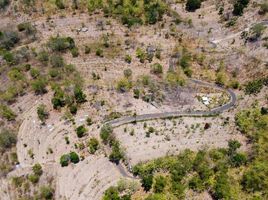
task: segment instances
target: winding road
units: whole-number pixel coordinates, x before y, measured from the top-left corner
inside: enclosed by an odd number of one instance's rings
[[[181,111],[167,112],[157,113],[147,114],[132,116],[126,116],[109,121],[108,121],[103,124],[109,125],[114,128],[125,124],[144,121],[148,120],[163,119],[167,118],[186,117],[203,117],[214,116],[219,114],[231,108],[235,105],[237,99],[235,94],[231,89],[227,89],[220,86],[202,81],[195,79],[189,79],[190,82],[197,85],[201,86],[208,87],[223,91],[228,93],[230,97],[230,101],[225,104],[207,111]],[[132,175],[121,162],[116,166],[123,177],[128,178],[137,179],[137,177],[132,176]]]
[[[157,113],[147,114],[132,116],[126,116],[119,118],[106,122],[104,123],[110,125],[114,128],[125,124],[143,121],[149,120],[162,119],[168,118],[183,117],[197,117],[214,116],[219,114],[231,108],[235,105],[237,99],[235,93],[230,89],[226,89],[217,85],[209,83],[195,79],[189,79],[189,81],[197,85],[202,86],[209,87],[223,91],[227,92],[229,94],[230,98],[229,102],[223,105],[208,111],[181,111],[167,112]]]

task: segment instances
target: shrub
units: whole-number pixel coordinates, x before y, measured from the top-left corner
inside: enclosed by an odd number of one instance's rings
[[[18,31],[23,32],[21,31],[26,31],[24,32],[28,35],[32,35],[36,34],[37,31],[35,27],[34,26],[33,27],[31,23],[27,22],[26,23],[22,23],[18,24],[17,29],[18,27]]]
[[[128,79],[124,78],[122,79],[120,79],[117,83],[116,87],[117,91],[121,92],[125,92],[131,89],[132,85],[130,81]]]
[[[124,61],[125,59],[125,63],[126,61],[129,65],[132,61],[132,57],[130,55],[126,55]]]
[[[20,37],[19,39],[17,32],[9,31],[3,31],[5,32],[0,32],[0,48],[3,48],[8,50],[15,46],[15,44],[16,44],[20,41]]]
[[[232,199],[231,188],[230,182],[226,173],[220,173],[216,178],[216,182],[214,188],[214,194],[217,200],[218,199]]]
[[[62,167],[68,166],[70,159],[70,155],[69,154],[65,154],[61,156],[60,159],[60,163]]]
[[[103,125],[100,131],[100,136],[104,143],[105,144],[107,144],[108,143],[110,138],[113,131],[111,126],[107,124],[108,125]]]
[[[38,116],[41,121],[42,122],[43,122],[47,119],[48,119],[49,114],[46,110],[46,106],[43,104],[39,105],[37,108],[37,112]]]
[[[237,153],[235,154],[230,158],[231,164],[231,165],[235,167],[239,167],[246,164],[247,160],[247,158],[245,154],[241,153]]]
[[[88,117],[86,120],[88,126],[91,126],[93,123],[92,119]]]
[[[248,40],[251,42],[257,41],[261,36],[266,28],[265,26],[260,23],[255,25],[250,29],[250,35],[248,36]]]
[[[249,0],[235,0],[233,7],[233,14],[237,16],[241,16],[243,13],[245,6],[246,8],[249,2]]]
[[[37,79],[33,80],[31,84],[32,88],[36,94],[43,94],[47,92],[46,87],[47,82],[46,81],[44,78],[40,77]]]
[[[48,43],[48,47],[53,51],[59,52],[63,52],[69,49],[71,49],[75,48],[75,44],[74,40],[70,37],[51,37]]]
[[[76,104],[72,104],[69,108],[71,114],[75,115],[77,112],[77,105]]]
[[[65,9],[65,6],[62,0],[56,0],[55,2],[56,6],[60,9]]]
[[[112,187],[108,188],[105,192],[103,199],[104,200],[119,200],[121,199],[119,195],[118,189],[115,187]]]
[[[142,176],[142,181],[141,179],[142,187],[143,187],[145,191],[149,191],[152,187],[153,183],[153,175],[151,174],[146,175]]]
[[[130,78],[132,75],[132,70],[130,69],[125,69],[123,73],[125,74],[123,75],[127,78]]]
[[[1,117],[2,117],[8,120],[8,121],[15,120],[16,116],[16,114],[7,106],[2,104],[2,106],[0,103],[0,113]]]
[[[268,3],[267,2],[263,2],[265,3],[260,4],[260,8],[259,13],[261,15],[266,15],[264,14],[268,13]]]
[[[89,54],[91,52],[91,48],[89,46],[85,46],[85,54]]]
[[[33,183],[34,184],[38,183],[40,177],[38,175],[34,174],[30,174],[28,177],[29,181]]]
[[[74,89],[74,93],[75,97],[77,103],[82,103],[86,101],[86,95],[85,95],[80,87],[76,86]]]
[[[104,55],[103,54],[103,50],[101,48],[97,48],[96,52],[96,56],[103,57]]]
[[[136,53],[137,58],[139,58],[141,63],[144,63],[146,58],[146,54],[145,51],[140,48],[137,48]]]
[[[16,140],[16,135],[10,131],[6,130],[2,130],[0,134],[0,148],[5,149],[11,148],[12,146],[16,144],[17,138]]]
[[[35,68],[31,68],[30,73],[31,76],[33,76],[31,77],[35,79],[39,77],[37,76],[40,76],[40,71],[39,70]]]
[[[46,65],[48,63],[49,59],[49,55],[47,51],[43,50],[39,52],[38,56],[38,60],[42,63]]]
[[[201,0],[187,0],[186,5],[186,10],[190,12],[194,12],[195,10],[200,8],[201,6]]]
[[[245,172],[243,176],[242,183],[244,187],[248,192],[252,192],[261,191],[267,189],[268,185],[267,181],[268,173],[268,168],[266,163],[256,162]]]
[[[80,160],[78,154],[74,152],[71,152],[70,155],[70,161],[75,164],[79,162]]]
[[[71,53],[73,57],[78,57],[79,55],[79,51],[77,47],[76,47],[72,49],[71,48]]]
[[[52,66],[53,67],[58,67],[56,68],[63,67],[64,67],[65,63],[64,65],[64,60],[62,56],[58,55],[52,55],[50,58],[50,63]]]
[[[91,138],[88,143],[89,151],[92,155],[93,154],[99,149],[99,143],[97,139],[95,138]]]
[[[164,191],[166,184],[167,186],[167,181],[165,177],[163,176],[157,176],[155,179],[154,188],[153,188],[155,193],[161,193]]]
[[[118,164],[120,160],[124,158],[124,155],[119,143],[120,142],[115,142],[112,146],[112,151],[110,155],[109,154],[109,159],[110,161],[115,163]]]
[[[52,200],[54,195],[54,191],[53,188],[52,188],[49,186],[42,186],[40,189],[40,199]]]
[[[56,109],[61,108],[59,107],[64,107],[65,105],[65,95],[62,89],[61,88],[57,88],[54,93],[54,95],[51,101],[53,105],[53,108]]]
[[[151,66],[151,71],[153,74],[157,74],[158,75],[163,73],[163,68],[161,64],[157,63],[156,63],[152,65]]]
[[[87,130],[84,125],[82,125],[76,128],[76,133],[79,138],[83,137],[85,134]]]
[[[32,169],[34,173],[35,174],[39,176],[41,176],[43,173],[42,166],[38,163],[36,164],[32,167]]]
[[[8,4],[9,6],[9,0],[0,0],[0,9],[4,9]]]
[[[263,84],[262,80],[258,79],[260,80],[256,80],[248,82],[245,87],[245,93],[250,95],[251,94],[255,94],[259,93],[263,86]]]

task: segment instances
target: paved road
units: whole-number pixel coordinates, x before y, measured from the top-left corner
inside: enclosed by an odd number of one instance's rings
[[[209,83],[194,79],[190,79],[191,82],[200,86],[204,86],[214,88],[228,93],[230,97],[230,101],[227,103],[221,106],[208,111],[182,111],[166,112],[158,113],[146,114],[134,116],[126,116],[109,121],[105,123],[110,125],[113,127],[117,127],[125,124],[144,121],[149,120],[159,119],[170,118],[180,117],[193,116],[197,117],[214,116],[219,114],[233,107],[236,102],[236,96],[234,92],[232,90],[221,87],[214,84]]]
[[[223,105],[213,109],[209,111],[182,111],[166,112],[158,113],[146,114],[134,116],[127,116],[112,120],[105,123],[110,125],[114,128],[125,124],[149,120],[160,119],[178,117],[190,116],[193,117],[199,117],[214,116],[219,114],[231,108],[235,105],[237,99],[235,93],[230,89],[226,89],[217,85],[198,80],[194,79],[190,79],[190,83],[191,82],[200,86],[204,86],[214,88],[223,91],[227,92],[229,94],[230,98],[229,102]],[[126,168],[122,163],[120,163],[116,166],[123,177],[128,178],[137,179],[137,177],[134,177]]]

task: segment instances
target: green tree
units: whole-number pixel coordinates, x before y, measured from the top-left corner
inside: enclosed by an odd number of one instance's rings
[[[31,84],[32,88],[36,94],[43,94],[47,92],[46,88],[47,82],[44,78],[40,77],[38,78],[34,80],[33,80]]]
[[[69,157],[70,155],[70,161],[75,164],[79,162],[80,160],[78,154],[74,152],[70,152]]]
[[[62,167],[68,166],[70,159],[70,155],[69,154],[65,154],[61,156],[60,159],[60,163]]]
[[[119,195],[118,189],[115,187],[112,187],[108,188],[105,192],[103,199],[104,200],[121,200],[120,196]]]
[[[79,138],[83,137],[85,134],[87,130],[84,125],[82,125],[76,128],[76,133]]]
[[[109,159],[110,161],[115,163],[118,164],[120,160],[124,158],[124,154],[120,146],[119,142],[115,142],[112,146],[112,151],[110,155],[109,154]]]

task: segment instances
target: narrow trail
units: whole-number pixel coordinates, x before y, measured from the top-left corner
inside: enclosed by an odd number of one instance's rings
[[[118,127],[125,124],[144,121],[148,120],[163,119],[167,118],[186,117],[203,117],[214,116],[219,114],[232,108],[235,104],[237,100],[235,93],[230,89],[228,89],[221,87],[217,85],[202,81],[195,79],[189,79],[190,82],[197,85],[202,86],[208,87],[223,91],[228,93],[230,97],[230,101],[225,104],[216,108],[212,109],[208,111],[181,111],[167,112],[157,113],[147,114],[132,116],[126,116],[103,123],[112,126],[113,128]],[[126,168],[122,163],[120,163],[116,165],[118,170],[121,174],[123,177],[128,178],[137,179],[139,178],[133,176]]]

